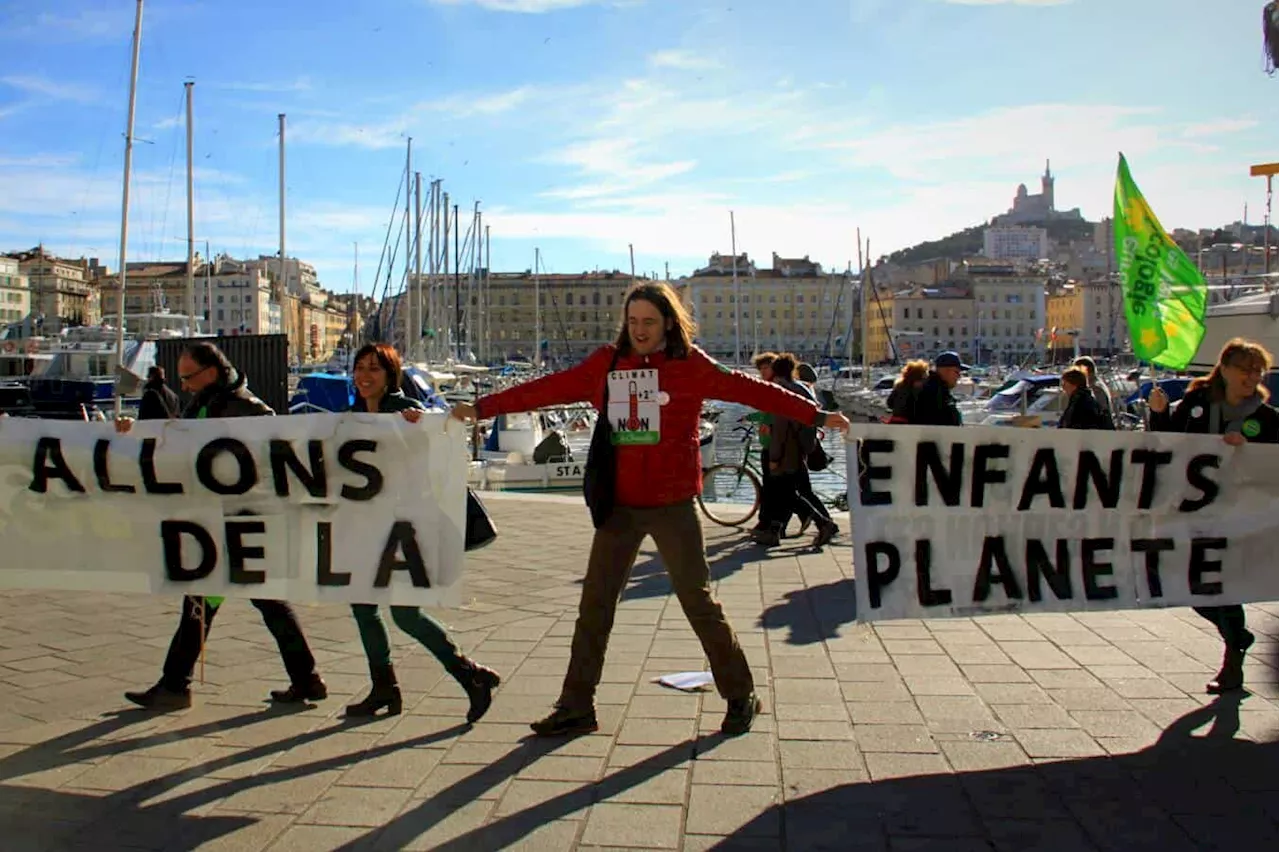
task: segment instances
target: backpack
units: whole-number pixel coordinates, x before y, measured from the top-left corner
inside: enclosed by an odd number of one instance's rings
[[[801,432],[801,449],[805,456],[806,465],[810,471],[819,472],[827,469],[833,460],[823,447],[816,427],[808,427]]]

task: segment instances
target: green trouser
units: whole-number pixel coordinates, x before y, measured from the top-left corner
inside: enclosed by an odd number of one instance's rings
[[[404,606],[391,606],[392,621],[404,632],[416,639],[434,655],[451,675],[460,679],[467,668],[467,661],[439,623],[416,607]],[[378,606],[370,604],[352,604],[351,606],[371,669],[391,666],[391,651],[388,633],[380,616]]]

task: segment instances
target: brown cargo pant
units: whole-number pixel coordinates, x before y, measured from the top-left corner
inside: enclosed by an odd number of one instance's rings
[[[569,667],[563,683],[559,706],[581,711],[592,710],[617,607],[644,538],[652,535],[680,603],[707,656],[719,694],[727,699],[744,698],[751,694],[755,684],[742,648],[719,603],[712,597],[702,526],[692,499],[688,501],[657,508],[616,507],[607,522],[594,533],[573,639]]]

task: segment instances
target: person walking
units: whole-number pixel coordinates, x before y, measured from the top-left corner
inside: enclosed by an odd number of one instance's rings
[[[1088,384],[1088,379],[1085,370],[1074,367],[1065,371],[1060,379],[1062,391],[1067,400],[1067,404],[1058,421],[1058,428],[1085,430],[1114,430],[1114,426],[1110,418],[1105,416]]]
[[[1151,391],[1147,401],[1151,413],[1149,427],[1153,431],[1222,435],[1227,445],[1238,446],[1251,442],[1275,444],[1280,436],[1280,422],[1276,408],[1267,403],[1269,393],[1260,381],[1273,362],[1270,354],[1261,344],[1235,337],[1224,346],[1210,375],[1192,380],[1179,404],[1171,410],[1167,395],[1157,386]],[[1206,686],[1207,694],[1220,694],[1239,690],[1243,685],[1243,659],[1256,637],[1247,629],[1244,607],[1237,604],[1194,608],[1199,615],[1214,624],[1224,644],[1224,655],[1220,670]],[[1260,570],[1274,570],[1274,566],[1255,566]]]
[[[755,411],[742,418],[748,422],[755,424],[760,451],[759,463],[761,476],[760,491],[760,506],[756,524],[749,534],[750,539],[758,541],[759,536],[769,534],[773,527],[772,518],[779,514],[779,497],[777,484],[770,475],[768,461],[769,446],[772,440],[772,430],[773,418],[771,414],[761,411]],[[767,382],[773,382],[772,364],[779,355],[771,350],[756,355],[752,362],[761,380]]]
[[[567,671],[553,712],[530,725],[541,736],[587,733],[598,729],[594,700],[618,603],[643,540],[652,535],[682,608],[708,657],[717,689],[728,705],[720,730],[728,736],[747,733],[762,708],[744,652],[718,601],[712,595],[702,524],[694,500],[702,488],[697,423],[705,398],[733,402],[814,425],[847,430],[850,424],[843,414],[823,412],[810,400],[721,365],[692,343],[695,325],[676,293],[666,282],[642,282],[629,289],[623,304],[623,324],[615,343],[602,347],[573,368],[453,408],[453,415],[463,421],[584,401],[594,402],[611,434],[614,479],[609,510],[596,513],[597,527],[590,550]]]
[[[148,370],[148,376],[140,402],[138,420],[171,419],[179,417],[181,413],[180,402],[176,394],[166,385],[166,374],[163,367],[155,365]]]
[[[274,410],[249,391],[245,378],[213,343],[201,341],[187,346],[179,357],[177,365],[182,388],[193,396],[182,413],[182,419],[203,419],[274,415]],[[190,681],[203,644],[222,603],[223,598],[184,596],[179,623],[166,656],[160,681],[147,690],[125,692],[125,698],[141,707],[164,711],[189,708],[192,703]],[[327,698],[327,687],[316,671],[315,660],[295,615],[287,602],[255,599],[250,602],[258,609],[268,629],[275,639],[291,682],[287,689],[271,691],[270,696],[276,703],[295,704]],[[129,433],[132,419],[122,418],[115,423],[118,432]]]
[[[777,546],[793,514],[799,515],[802,524],[801,535],[813,519],[817,522],[816,547],[822,548],[838,533],[839,527],[832,520],[821,500],[813,493],[807,463],[808,457],[818,441],[816,428],[785,416],[774,417],[772,437],[766,459],[769,475],[776,484],[776,513],[770,519],[772,527],[756,536],[756,541],[767,546]],[[795,356],[780,353],[772,364],[773,381],[790,392],[812,400],[810,391],[794,379],[796,364]]]
[[[472,661],[461,653],[442,625],[416,607],[391,605],[391,617],[396,626],[420,642],[461,685],[471,704],[465,717],[469,723],[476,723],[490,708],[493,690],[501,683],[497,673]],[[403,370],[399,353],[387,343],[366,344],[355,354],[353,374],[357,397],[352,410],[357,412],[398,413],[409,423],[418,423],[425,408],[420,402],[405,395],[401,389]],[[354,718],[371,717],[385,707],[389,716],[402,713],[402,697],[393,665],[388,633],[375,604],[356,603],[351,606],[368,662],[372,684],[371,690],[366,699],[346,707],[346,716]]]
[[[1114,413],[1112,397],[1108,388],[1105,383],[1101,381],[1098,375],[1096,363],[1092,357],[1087,355],[1076,358],[1073,363],[1074,366],[1083,370],[1087,378],[1087,386],[1096,401],[1098,410],[1108,425],[1103,428],[1114,429]]]
[[[962,373],[969,369],[955,352],[949,351],[937,355],[933,369],[924,380],[907,409],[907,422],[913,425],[962,426],[962,418],[957,408],[951,392],[958,383]]]
[[[886,406],[889,412],[885,420],[886,423],[909,423],[910,414],[920,390],[923,386],[929,371],[928,362],[922,359],[907,362],[903,367],[899,376],[886,400]]]

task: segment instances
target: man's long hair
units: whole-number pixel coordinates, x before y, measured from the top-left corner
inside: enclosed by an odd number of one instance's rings
[[[631,347],[627,323],[627,309],[634,300],[641,299],[650,302],[658,309],[668,327],[664,330],[666,341],[665,354],[672,358],[684,358],[688,356],[696,333],[696,324],[672,287],[663,281],[648,281],[635,285],[628,291],[623,304],[621,327],[616,343],[619,354],[630,355]]]

